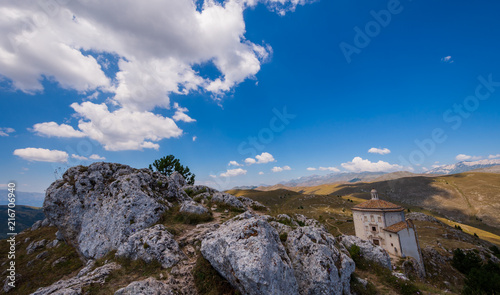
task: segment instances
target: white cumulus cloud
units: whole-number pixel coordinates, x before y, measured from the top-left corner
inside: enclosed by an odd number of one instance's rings
[[[318,169],[313,167],[309,167],[305,169],[309,171],[314,171]]]
[[[71,126],[66,124],[60,124],[60,125],[55,122],[47,122],[43,123],[39,123],[34,125],[32,130],[38,134],[36,135],[51,137],[83,137],[87,136],[83,132],[76,130]]]
[[[245,162],[247,165],[258,164],[263,164],[267,163],[274,162],[276,161],[273,156],[269,153],[268,152],[264,152],[260,155],[257,155],[254,160],[254,158],[247,158],[246,157]]]
[[[500,154],[495,154],[497,155],[489,155],[488,157],[489,159],[493,159],[500,158]]]
[[[177,110],[172,118],[176,121],[181,121],[189,123],[191,122],[195,122],[196,120],[190,117],[186,114],[184,113],[188,112],[188,109],[179,106],[178,103],[174,103],[174,108]]]
[[[456,156],[456,160],[460,161],[475,160],[479,160],[483,157],[477,156],[473,156],[462,154],[460,154]]]
[[[387,148],[375,148],[373,147],[368,150],[369,153],[375,153],[379,154],[384,155],[391,153],[391,151]]]
[[[39,134],[52,135],[50,127],[64,129],[71,135],[83,136],[80,132],[101,143],[108,150],[135,150],[143,148],[159,148],[157,141],[166,138],[178,137],[183,132],[172,121],[194,122],[185,109],[177,109],[171,119],[152,113],[157,108],[171,108],[171,95],[186,95],[194,92],[205,91],[219,99],[247,79],[255,77],[272,53],[272,47],[259,40],[252,41],[247,38],[244,11],[261,3],[281,14],[313,1],[305,0],[228,0],[223,2],[207,0],[202,2],[191,0],[166,0],[144,1],[123,0],[49,1],[29,1],[3,0],[0,5],[0,75],[10,81],[13,88],[31,94],[43,91],[43,80],[49,80],[66,89],[75,90],[89,99],[98,99],[101,92],[109,96],[106,103],[111,110],[100,111],[98,115],[93,115],[82,108],[104,109],[101,104],[73,107],[76,112],[87,120],[79,124],[80,130],[71,130],[63,125],[44,125]],[[199,66],[214,65],[220,74],[210,79],[199,74]],[[117,71],[108,77],[104,70],[109,69],[110,62],[116,63]],[[0,135],[5,136],[6,132],[0,130]],[[128,136],[123,129],[133,133]],[[102,124],[109,116],[109,122]]]
[[[354,172],[388,172],[403,169],[403,167],[399,165],[395,164],[391,164],[383,161],[373,162],[363,159],[360,157],[354,157],[351,162],[342,163],[341,166],[345,169]]]
[[[284,171],[291,170],[291,167],[290,166],[286,166],[280,167],[276,166],[272,168],[271,171],[277,173],[275,172],[280,172]]]
[[[261,171],[257,174],[261,175],[264,175],[264,172]]]
[[[26,148],[22,149],[16,149],[13,154],[22,158],[26,160],[32,161],[53,162],[67,162],[68,158],[68,154],[66,152],[57,150],[52,150],[40,148]]]
[[[245,175],[247,172],[248,171],[241,168],[237,168],[235,169],[229,169],[225,172],[220,174],[221,177],[233,177],[241,175]]]
[[[96,160],[105,160],[105,157],[102,157],[96,154],[93,154],[89,156],[89,159]]]
[[[271,162],[275,162],[275,160],[273,156],[270,153],[264,152],[260,155],[258,155],[256,156],[257,164],[263,164]]]
[[[236,161],[230,161],[228,164],[228,166],[232,166],[230,165],[235,166],[243,166]]]
[[[129,150],[140,150],[144,148],[149,148],[158,149],[159,145],[155,142],[165,138],[174,138],[182,135],[182,130],[178,128],[174,121],[170,118],[148,112],[131,111],[124,109],[120,109],[113,112],[110,112],[105,104],[96,104],[89,102],[84,102],[80,104],[74,103],[71,106],[78,114],[81,118],[78,125],[79,129],[91,138],[103,144],[105,149],[110,151]]]
[[[244,161],[247,165],[251,165],[256,163],[257,161],[253,158],[246,158]]]

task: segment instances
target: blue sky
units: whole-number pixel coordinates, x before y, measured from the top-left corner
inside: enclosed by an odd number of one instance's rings
[[[103,160],[143,168],[162,156],[174,154],[197,175],[197,182],[221,189],[241,185],[271,184],[306,175],[344,172],[409,170],[419,172],[461,160],[492,159],[500,157],[500,56],[500,20],[497,16],[500,6],[496,1],[314,1],[232,0],[221,2],[178,0],[156,0],[147,4],[131,1],[83,4],[71,1],[63,6],[45,7],[11,0],[0,3],[0,110],[0,151],[2,155],[1,184],[16,180],[21,191],[41,192],[68,167]]]

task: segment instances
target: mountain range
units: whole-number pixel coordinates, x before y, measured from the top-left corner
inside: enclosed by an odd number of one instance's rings
[[[15,190],[16,201],[16,205],[21,205],[37,207],[42,207],[43,205],[44,200],[45,196],[45,193],[29,192],[23,192]],[[0,190],[0,196],[2,196],[2,198],[0,198],[0,205],[6,205],[8,204],[8,200],[6,196],[8,196],[9,192],[9,191],[5,189],[1,189],[3,190]]]
[[[449,165],[443,165],[426,172],[426,174],[442,174],[446,175],[460,173],[469,171],[477,169],[493,167],[493,166],[500,165],[500,159],[483,159],[485,160],[471,161],[464,161]]]

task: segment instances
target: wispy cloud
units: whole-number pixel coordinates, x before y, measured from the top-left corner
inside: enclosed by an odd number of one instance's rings
[[[288,166],[279,167],[276,166],[272,168],[271,171],[277,173],[275,172],[279,172],[291,170],[291,168],[292,167]]]
[[[9,133],[12,133],[16,131],[12,128],[6,127],[8,128],[0,128],[0,136],[9,136]]]
[[[340,170],[338,168],[334,167],[319,167],[318,169],[321,171],[325,171],[340,172]]]
[[[452,56],[446,56],[442,58],[441,57],[441,61],[445,63],[453,63],[454,61],[452,58]]]
[[[500,154],[495,154],[497,155],[489,155],[488,157],[489,159],[493,159],[500,158]]]
[[[483,158],[480,156],[472,156],[464,154],[460,154],[456,156],[456,160],[460,161],[475,160],[479,160]]]

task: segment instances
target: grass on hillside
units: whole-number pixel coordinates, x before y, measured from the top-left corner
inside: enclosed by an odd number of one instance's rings
[[[21,241],[20,245],[16,247],[16,273],[22,276],[16,281],[15,294],[30,294],[40,287],[48,286],[64,277],[69,277],[75,275],[83,266],[83,264],[74,248],[64,242],[60,242],[56,247],[49,249],[45,247],[37,250],[30,254],[26,254],[26,249],[31,242],[44,239],[49,242],[55,240],[56,227],[43,227],[35,231],[28,230],[21,233],[16,236],[16,241]],[[0,253],[8,253],[9,246],[6,239],[0,242]],[[44,259],[35,259],[37,255],[45,251],[49,253]],[[53,262],[62,257],[66,257],[66,261],[56,264],[52,267]],[[2,255],[0,259],[0,264],[7,261],[7,255]],[[27,238],[31,239],[27,243],[24,242]],[[31,261],[33,262],[30,266],[26,265]]]

